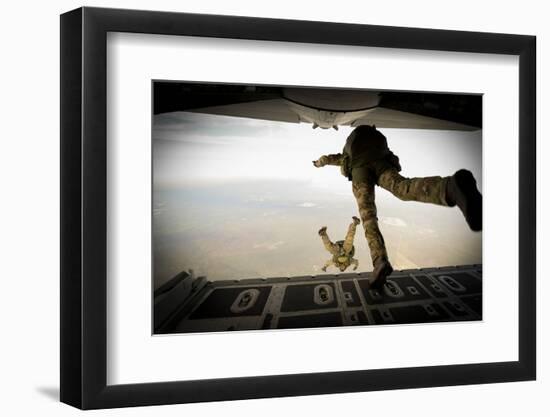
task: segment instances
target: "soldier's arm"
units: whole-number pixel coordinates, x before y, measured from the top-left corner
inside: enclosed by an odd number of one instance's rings
[[[342,165],[343,156],[344,155],[340,153],[338,154],[333,154],[325,155],[321,156],[318,160],[314,161],[313,162],[314,166],[318,167],[322,167],[326,165],[333,165],[338,166]]]

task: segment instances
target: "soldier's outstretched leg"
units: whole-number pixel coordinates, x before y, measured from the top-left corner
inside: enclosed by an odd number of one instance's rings
[[[378,226],[377,211],[375,203],[375,197],[374,184],[369,182],[353,183],[353,192],[357,202],[360,215],[369,247],[374,268],[370,283],[372,287],[379,288],[386,282],[386,277],[393,272],[393,268],[389,262],[384,240]]]
[[[330,266],[334,265],[334,261],[331,259],[329,259],[324,265],[321,269],[323,272],[326,272],[327,268]]]
[[[330,240],[326,231],[326,226],[321,228],[318,232],[320,236],[327,251],[333,255],[337,255],[338,251],[335,244]]]
[[[354,239],[356,231],[356,226],[360,224],[360,219],[355,216],[353,216],[353,220],[351,224],[349,225],[347,233],[343,244],[343,248],[346,254],[352,253],[351,252],[353,248]]]
[[[452,207],[456,205],[460,208],[470,228],[475,231],[480,231],[482,227],[482,197],[477,188],[476,182],[471,172],[466,170],[460,170],[450,177],[442,177],[438,176],[415,178],[404,178],[395,168],[388,168],[378,176],[378,184],[400,199],[406,201],[417,201]]]
[[[442,177],[438,176],[415,178],[404,178],[396,169],[390,168],[381,173],[378,179],[378,184],[398,198],[405,201],[416,201],[429,203],[446,206],[449,206],[446,199],[446,190],[449,177]]]

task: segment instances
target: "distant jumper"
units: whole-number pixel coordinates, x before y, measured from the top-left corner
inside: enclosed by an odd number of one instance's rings
[[[470,171],[462,169],[451,176],[445,177],[438,176],[417,178],[406,178],[399,174],[401,170],[399,159],[388,147],[386,137],[373,126],[363,125],[354,129],[347,139],[342,153],[322,156],[312,164],[316,167],[322,167],[326,165],[336,165],[341,167],[341,173],[352,182],[352,190],[357,202],[374,268],[370,283],[372,287],[379,288],[386,282],[386,278],[394,271],[389,260],[383,237],[379,229],[375,201],[375,185],[382,187],[401,200],[422,202],[451,207],[458,206],[472,231],[482,231],[482,197],[477,188],[476,181]]]
[[[346,235],[345,240],[341,240],[334,243],[330,240],[326,231],[327,227],[323,227],[319,230],[319,234],[321,237],[326,250],[333,256],[325,264],[322,268],[323,272],[330,266],[338,267],[342,273],[351,265],[354,265],[353,270],[357,269],[359,264],[357,259],[353,258],[355,251],[353,243],[356,230],[356,226],[360,224],[360,219],[354,216],[352,222],[349,226],[348,231]]]

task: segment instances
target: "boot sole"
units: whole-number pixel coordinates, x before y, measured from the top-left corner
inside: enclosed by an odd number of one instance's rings
[[[387,277],[393,272],[393,268],[391,265],[387,264],[379,273],[377,279],[371,282],[370,283],[370,288],[379,290],[383,287],[387,280]]]
[[[474,231],[482,231],[482,197],[477,188],[475,179],[469,171],[463,170],[459,170],[455,175],[456,186],[460,194],[457,199],[456,203],[462,211],[469,226]]]

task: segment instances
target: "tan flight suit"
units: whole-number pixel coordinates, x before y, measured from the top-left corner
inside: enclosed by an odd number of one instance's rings
[[[359,220],[353,222],[349,225],[345,240],[333,243],[327,235],[326,228],[322,228],[319,232],[326,250],[333,255],[332,258],[327,261],[322,269],[324,272],[330,266],[334,266],[340,269],[341,272],[345,271],[350,265],[354,266],[353,270],[356,270],[359,264],[357,259],[353,258],[355,250],[353,243],[357,225]]]
[[[449,206],[446,200],[446,188],[450,177],[442,177],[438,176],[418,178],[406,178],[399,174],[400,168],[397,157],[390,152],[384,157],[364,164],[360,167],[354,168],[352,178],[352,185],[353,193],[356,199],[365,234],[369,247],[373,264],[380,260],[384,259],[389,262],[384,240],[378,225],[377,211],[375,203],[375,185],[382,187],[398,198],[405,201],[417,201],[445,206]],[[318,166],[331,165],[342,166],[344,158],[343,154],[333,154],[320,157]]]

